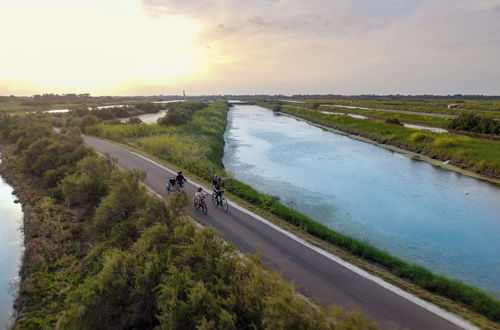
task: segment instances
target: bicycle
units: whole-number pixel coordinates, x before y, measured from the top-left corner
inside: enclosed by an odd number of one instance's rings
[[[218,197],[216,192],[214,191],[212,194],[212,201],[213,205],[217,207],[219,206],[226,212],[228,212],[228,203],[226,199],[224,198],[223,193],[224,192],[223,189],[220,193],[219,198],[219,203],[217,203],[217,201]]]
[[[175,178],[169,178],[165,179],[166,187],[166,191],[168,195],[171,192],[176,192],[178,189]]]
[[[204,194],[201,198],[199,197],[195,197],[193,201],[194,205],[194,208],[197,210],[201,209],[202,213],[206,215],[208,210],[205,201],[205,196]]]

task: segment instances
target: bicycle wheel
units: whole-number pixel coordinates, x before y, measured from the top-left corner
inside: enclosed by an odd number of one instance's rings
[[[208,211],[208,209],[206,203],[203,201],[202,200],[201,206],[203,214],[205,214],[206,215]]]
[[[195,210],[196,209],[198,209],[199,205],[199,203],[198,198],[194,198],[193,202]]]
[[[228,210],[228,203],[226,199],[224,198],[222,198],[221,205],[221,206],[226,213]]]
[[[216,194],[214,193],[213,192],[212,196],[211,200],[212,198],[212,203],[215,207],[217,203],[216,198]]]

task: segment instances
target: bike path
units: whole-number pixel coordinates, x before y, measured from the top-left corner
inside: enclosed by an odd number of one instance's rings
[[[230,241],[243,252],[262,252],[262,262],[296,285],[302,294],[325,305],[339,305],[349,308],[357,308],[384,328],[427,329],[474,329],[472,325],[451,314],[408,294],[393,286],[380,280],[320,249],[311,245],[247,210],[229,201],[229,210],[226,214],[221,208],[215,208],[207,195],[208,214],[204,215],[201,211],[194,210],[193,204],[189,202],[188,211],[201,225],[214,227],[225,239]],[[142,156],[111,143],[93,137],[83,136],[85,144],[102,154],[107,153],[118,160],[118,164],[125,169],[140,169],[145,171],[147,176],[144,182],[153,192],[166,197],[165,178],[175,176],[174,172]],[[188,178],[185,189],[189,196],[193,196],[198,185],[191,183]]]

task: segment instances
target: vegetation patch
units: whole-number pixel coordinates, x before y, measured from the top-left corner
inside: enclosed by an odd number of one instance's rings
[[[384,97],[370,96],[353,96],[355,97],[331,98],[307,98],[303,99],[305,106],[312,109],[318,104],[323,105],[337,105],[372,108],[380,110],[390,109],[419,112],[437,113],[458,115],[465,112],[474,113],[493,118],[500,118],[500,100],[496,97],[468,97],[463,96],[451,97],[424,97],[420,96],[408,97],[395,97],[388,96]]]
[[[494,119],[470,113],[464,113],[466,114],[461,114],[450,122],[448,127],[451,129],[469,131],[477,133],[488,134],[493,134],[500,135],[500,121],[494,120]]]

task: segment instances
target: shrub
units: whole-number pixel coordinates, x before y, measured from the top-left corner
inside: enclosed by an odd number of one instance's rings
[[[465,113],[459,115],[450,122],[448,127],[451,129],[462,130],[486,134],[500,134],[500,122],[496,121],[493,119],[482,116],[476,115],[472,113]]]
[[[121,175],[111,175],[111,181],[112,189],[108,191],[106,195],[99,203],[88,225],[89,231],[95,240],[103,236],[106,236],[112,228],[116,228],[116,225],[126,220],[133,215],[135,211],[141,208],[145,203],[145,187],[139,183],[145,178],[145,173],[141,171],[135,170],[126,172]]]
[[[59,185],[65,200],[70,206],[75,205],[85,206],[88,210],[95,208],[98,204],[100,200],[107,192],[108,182],[112,173],[116,170],[116,165],[114,161],[93,155],[89,155],[81,160],[77,165],[75,173],[65,177]]]
[[[78,126],[82,128],[88,126],[94,125],[99,123],[101,120],[100,118],[94,115],[90,114],[83,116],[79,121]]]
[[[389,118],[385,120],[386,123],[393,124],[400,126],[404,126],[403,125],[398,119],[394,118]]]
[[[409,140],[413,142],[431,142],[435,139],[434,138],[424,133],[419,132],[415,132],[410,135]]]
[[[436,139],[431,143],[431,145],[436,147],[443,148],[448,148],[453,147],[457,145],[456,141],[452,138],[448,137],[441,137]]]
[[[198,102],[185,102],[183,103],[178,103],[170,107],[166,115],[158,120],[158,123],[162,125],[173,126],[177,126],[185,124],[190,120],[194,112],[203,108],[205,104]]]
[[[127,124],[141,124],[143,123],[141,119],[137,117],[132,117],[127,120]]]

